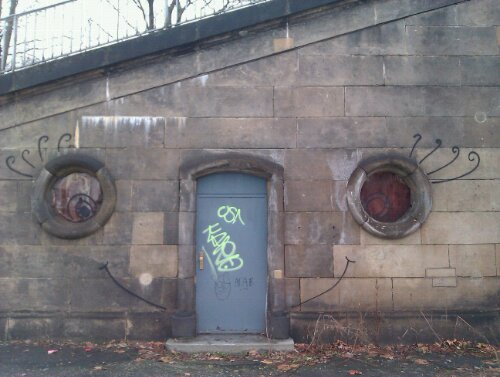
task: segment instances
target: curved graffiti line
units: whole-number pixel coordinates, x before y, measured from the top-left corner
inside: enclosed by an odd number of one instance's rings
[[[46,135],[42,135],[38,140],[38,151],[41,162],[43,162],[44,161],[42,153],[42,149],[41,146],[42,142],[47,143],[49,139],[50,138]]]
[[[57,147],[57,151],[60,152],[62,140],[66,139],[66,142],[70,142],[72,138],[72,135],[68,133],[62,134],[58,141]],[[68,146],[71,147],[71,146],[72,145]]]
[[[241,217],[241,211],[239,208],[228,206],[222,206],[218,208],[217,213],[218,217],[223,219],[226,223],[233,224],[237,222],[238,221],[243,225],[245,225]]]
[[[33,178],[33,176],[29,174],[24,173],[16,169],[11,165],[14,164],[16,159],[15,158],[14,156],[8,156],[6,159],[6,165],[8,168],[10,170],[22,176]]]
[[[236,244],[230,240],[230,235],[224,231],[220,227],[219,223],[214,223],[203,230],[202,234],[207,234],[207,242],[211,244],[213,248],[212,255],[216,256],[214,263],[218,271],[223,272],[237,271],[243,267],[244,263],[243,259],[236,252]]]
[[[30,151],[26,149],[27,150],[23,150],[21,156],[22,158],[25,162],[27,164],[33,168],[36,168],[35,165],[34,165],[30,162],[29,162],[25,156],[26,154],[29,155],[30,153]]]

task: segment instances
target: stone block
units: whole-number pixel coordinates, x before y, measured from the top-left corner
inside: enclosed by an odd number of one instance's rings
[[[30,181],[18,181],[17,186],[17,203],[16,207],[18,212],[31,212],[32,208],[31,207],[31,199],[33,188],[33,183]]]
[[[406,25],[411,26],[415,25],[424,26],[448,26],[457,25],[457,12],[455,6],[451,6],[427,12],[406,18]]]
[[[0,311],[11,311],[14,307],[16,311],[30,310],[51,311],[57,310],[63,311],[68,309],[69,301],[68,303],[67,283],[67,279],[43,278],[39,279],[33,278],[4,278],[0,287],[0,295],[2,299],[0,302]]]
[[[295,85],[302,86],[325,86],[329,85],[333,86],[356,85],[381,85],[384,83],[383,68],[383,61],[382,57],[376,56],[351,56],[317,55],[311,55],[299,54],[299,69],[297,75],[297,80]]]
[[[132,181],[128,180],[116,180],[115,183],[117,200],[116,204],[115,211],[120,212],[126,212],[131,211],[132,189]]]
[[[327,245],[338,244],[359,244],[359,227],[354,221],[350,215],[345,212],[288,212],[285,218],[285,243],[293,245],[312,245],[323,244]]]
[[[424,1],[402,0],[387,0],[375,3],[375,9],[378,22],[391,21],[395,19],[428,11],[438,8],[456,4],[456,1],[450,0],[430,0]]]
[[[127,315],[126,323],[127,325],[127,339],[133,340],[164,341],[171,335],[171,331],[170,316],[164,312],[160,312],[156,313],[131,313]]]
[[[445,211],[449,212],[456,211],[500,211],[500,182],[497,180],[459,180],[435,185],[433,187],[433,211]]]
[[[496,255],[496,264],[497,276],[500,276],[500,245],[498,244],[495,245]]]
[[[454,275],[453,277],[440,277],[432,278],[432,286],[435,287],[456,287],[457,285],[457,279]]]
[[[333,55],[406,55],[405,26],[404,20],[371,27],[340,36],[299,49],[299,54],[314,55],[322,55],[326,54]]]
[[[296,278],[286,278],[285,281],[286,306],[285,307],[290,308],[300,304],[300,279]]]
[[[10,245],[14,244],[25,245],[36,245],[40,244],[40,240],[41,228],[36,225],[32,218],[31,213],[18,213],[0,212],[0,243],[3,245]]]
[[[344,89],[341,87],[317,87],[276,87],[274,93],[274,115],[278,117],[302,117],[325,116],[344,116]]]
[[[178,235],[179,231],[178,226],[178,218],[179,220],[178,212],[166,212],[164,216],[164,226],[165,224],[164,233],[164,244],[170,245],[174,245],[178,244]]]
[[[205,75],[200,76],[190,81],[189,84],[200,86],[213,86],[244,87],[267,86],[271,84],[274,86],[279,85],[290,85],[295,82],[298,65],[297,62],[297,53],[295,52],[286,52],[272,56],[268,56],[264,59],[260,59],[224,69],[215,71]]]
[[[300,148],[333,148],[386,147],[389,136],[387,130],[386,123],[386,119],[378,117],[377,118],[363,117],[362,118],[352,117],[347,118],[341,117],[336,117],[332,118],[298,118],[297,146]]]
[[[500,80],[498,72],[500,65],[500,56],[480,56],[474,57],[470,56],[460,57],[460,77],[462,85],[475,85],[496,86],[500,85]]]
[[[385,85],[460,85],[461,81],[461,60],[457,57],[439,57],[417,56],[384,56],[385,72]]]
[[[83,116],[79,122],[80,134],[80,147],[100,147],[115,148],[138,147],[146,148],[159,147],[163,147],[165,130],[165,119],[161,117],[150,117],[146,116],[140,117],[104,116]],[[101,140],[96,140],[96,134],[101,136]]]
[[[450,245],[449,248],[450,266],[456,268],[456,275],[462,277],[473,277],[496,276],[496,268],[495,245]]]
[[[409,26],[406,31],[408,40],[408,52],[412,55],[459,55],[494,55],[498,54],[498,48],[496,42],[495,27],[476,27],[434,26],[430,27],[424,26]]]
[[[478,279],[464,278],[457,278],[457,287],[432,287],[433,279],[417,278],[412,279],[400,278],[394,278],[393,283],[394,305],[394,310],[410,310],[418,308],[422,310],[441,309],[446,309],[450,310],[457,309],[464,310],[469,309],[473,309],[477,310],[481,308],[492,307],[498,302],[498,278],[482,278]]]
[[[425,277],[435,278],[439,278],[456,277],[456,269],[454,268],[427,268],[425,273]]]
[[[137,148],[127,148],[125,149],[106,149],[106,163],[107,167],[115,179],[119,180],[121,179],[125,180],[134,179],[140,180],[167,179],[178,179],[179,151],[156,148],[149,149]]]
[[[359,158],[358,151],[353,149],[294,149],[285,151],[285,180],[291,179],[304,180],[315,180],[328,179],[346,181],[350,176],[359,162]]]
[[[159,245],[163,244],[164,236],[164,214],[160,212],[145,212],[143,213],[134,213],[134,218],[132,236],[132,243],[136,245]]]
[[[76,108],[83,107],[105,101],[106,99],[106,81],[103,77],[91,80],[83,81],[70,85],[62,85],[53,90],[44,92],[28,97],[24,97],[22,101],[16,101],[16,118],[17,124],[20,124],[31,121],[72,110]]]
[[[103,243],[111,245],[126,245],[131,244],[132,240],[132,233],[134,221],[134,214],[131,213],[115,212],[112,216],[108,222],[104,227],[104,232]]]
[[[99,268],[108,262],[108,267],[113,275],[120,278],[129,276],[129,246],[115,246],[65,246],[53,247],[50,249],[49,256],[54,255],[59,255],[63,262],[63,265],[59,267],[68,279],[84,278],[88,279],[95,278],[108,278],[107,273]]]
[[[351,116],[472,116],[479,112],[484,112],[488,114],[495,114],[496,100],[500,94],[500,89],[491,87],[416,87],[406,86],[392,87],[346,87],[346,115]]]
[[[158,310],[159,309],[131,295],[119,287],[108,277],[101,279],[76,279],[71,282],[70,292],[71,300],[71,308],[73,311],[98,312],[119,312],[123,311],[134,312],[149,312]],[[174,279],[153,278],[149,285],[141,284],[140,279],[132,279],[120,278],[120,283],[139,296],[159,305],[166,306],[171,310],[175,307],[175,303],[176,283]]]
[[[9,318],[7,325],[5,328],[8,335],[8,340],[29,339],[50,339],[61,338],[63,334],[63,319],[57,316],[52,318],[42,317],[23,317]]]
[[[75,239],[70,241],[73,246],[103,245],[104,232],[102,227],[94,233],[88,236],[81,238]],[[41,231],[40,236],[40,243],[45,246],[63,246],[68,245],[68,240],[54,236],[46,232]]]
[[[179,279],[191,278],[195,276],[196,252],[194,245],[178,245],[178,256],[179,260],[178,267],[179,268],[178,275]]]
[[[114,101],[116,115],[123,116],[151,116],[170,117],[174,116],[201,117],[269,117],[273,115],[273,91],[272,87],[245,88],[241,87],[197,87],[181,82],[156,88],[122,98]]]
[[[152,278],[163,277],[177,277],[178,255],[178,250],[177,246],[169,245],[153,245],[151,246],[132,246],[130,250],[130,273],[139,279],[142,285],[149,285]]]
[[[305,180],[287,180],[285,183],[285,207],[286,211],[329,211],[333,210],[332,199],[333,182],[330,180],[319,180],[315,181]]]
[[[273,40],[273,46],[274,52],[280,52],[292,49],[294,46],[294,39],[292,38],[276,38],[274,39]]]
[[[292,119],[245,118],[168,118],[166,130],[166,148],[294,148],[296,144],[296,121]]]
[[[132,191],[132,210],[138,212],[168,211],[170,212],[178,210],[179,202],[178,196],[179,194],[179,186],[178,181],[150,181],[143,180],[139,181],[134,181]]]
[[[0,212],[14,212],[17,210],[18,182],[14,181],[0,181]]]
[[[360,241],[361,245],[417,245],[421,244],[421,238],[420,229],[409,235],[403,238],[399,238],[395,240],[393,239],[384,239],[374,236],[362,229],[361,228],[360,235]]]
[[[476,26],[494,26],[500,24],[500,11],[496,0],[479,0],[472,2],[467,2],[457,5],[457,22],[459,25]]]
[[[16,108],[16,102],[12,101],[14,102],[6,103],[1,105],[2,109],[2,116],[0,120],[0,128],[1,130],[6,129],[13,126],[13,125],[17,124],[16,117],[17,119]]]
[[[112,315],[107,316],[100,314],[92,316],[91,314],[85,317],[72,317],[64,319],[64,337],[72,339],[93,340],[101,340],[126,339],[126,320],[122,314],[117,313]]]
[[[287,277],[333,277],[333,256],[331,250],[331,246],[327,245],[289,245],[285,247],[285,273]]]
[[[497,212],[431,212],[430,216],[421,228],[422,244],[481,244],[496,243],[500,242],[500,228],[497,226],[500,222],[500,214]]]
[[[62,255],[47,250],[40,246],[12,245],[7,245],[0,248],[0,277],[5,278],[62,278],[68,275],[68,270]]]
[[[441,267],[445,268],[449,266],[448,255],[448,249],[447,245],[437,246],[403,245],[365,245],[361,246],[333,245],[334,271],[334,276],[339,278],[345,269],[346,263],[346,257],[355,262],[349,265],[345,276],[350,277],[372,278],[375,277],[426,277],[426,270],[430,267]]]
[[[194,212],[179,212],[179,245],[195,245],[195,223],[196,217]]]

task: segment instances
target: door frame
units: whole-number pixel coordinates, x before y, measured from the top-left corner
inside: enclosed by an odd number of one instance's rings
[[[239,172],[266,178],[268,215],[267,250],[267,269],[268,267],[266,326],[266,335],[270,338],[289,338],[289,319],[286,312],[286,295],[284,273],[284,200],[283,166],[260,156],[234,152],[199,151],[195,155],[188,159],[180,166],[179,225],[179,241],[177,292],[177,310],[172,316],[172,336],[177,337],[192,337],[197,335],[196,323],[195,294],[196,214],[196,187],[198,178],[209,174],[221,172]]]

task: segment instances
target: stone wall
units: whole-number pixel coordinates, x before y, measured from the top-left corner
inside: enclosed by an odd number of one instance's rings
[[[178,301],[180,279],[191,278],[194,272],[184,271],[192,254],[191,242],[183,240],[194,217],[193,209],[180,208],[179,166],[200,156],[225,156],[229,151],[262,158],[284,167],[283,226],[285,295],[291,314],[292,336],[303,341],[320,331],[322,336],[350,336],[398,340],[432,339],[432,331],[443,331],[443,336],[453,335],[457,329],[499,341],[498,304],[500,265],[499,165],[500,125],[500,4],[499,0],[449,1],[351,1],[288,20],[288,25],[251,30],[225,42],[209,41],[186,53],[136,62],[108,72],[3,98],[0,107],[0,316],[1,337],[131,338],[164,339],[171,334],[170,315],[184,304]],[[455,163],[432,175],[432,179],[454,178],[470,170],[475,164],[466,158],[474,150],[482,158],[478,169],[463,179],[433,185],[433,209],[426,223],[414,234],[399,240],[381,240],[363,231],[348,212],[345,194],[346,182],[361,159],[382,152],[410,153],[416,132],[423,135],[415,153],[419,161],[435,147],[435,138],[444,144],[420,165],[426,173],[441,167],[454,157],[450,147],[459,146],[462,152]],[[59,154],[76,153],[63,139],[58,152],[58,140],[65,132],[75,136],[78,127],[78,149],[104,162],[116,181],[118,208],[104,228],[89,237],[72,241],[58,239],[43,232],[31,218],[32,179],[8,169],[4,161],[13,154],[16,169],[35,178],[45,162]],[[164,312],[121,291],[99,267],[108,260],[111,272],[132,290],[167,308]],[[294,306],[328,289],[344,272],[346,257],[355,261],[337,288],[299,307]],[[38,143],[42,135],[48,136],[39,156]],[[149,285],[140,280],[145,272],[153,277]],[[26,157],[36,168],[21,161],[22,150]]]

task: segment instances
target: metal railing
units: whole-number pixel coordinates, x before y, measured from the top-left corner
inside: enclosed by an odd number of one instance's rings
[[[7,16],[0,19],[0,74],[11,72],[118,42],[145,34],[165,29],[193,21],[272,0],[157,0],[153,2],[154,6],[151,10],[146,0],[67,0],[57,4]]]

